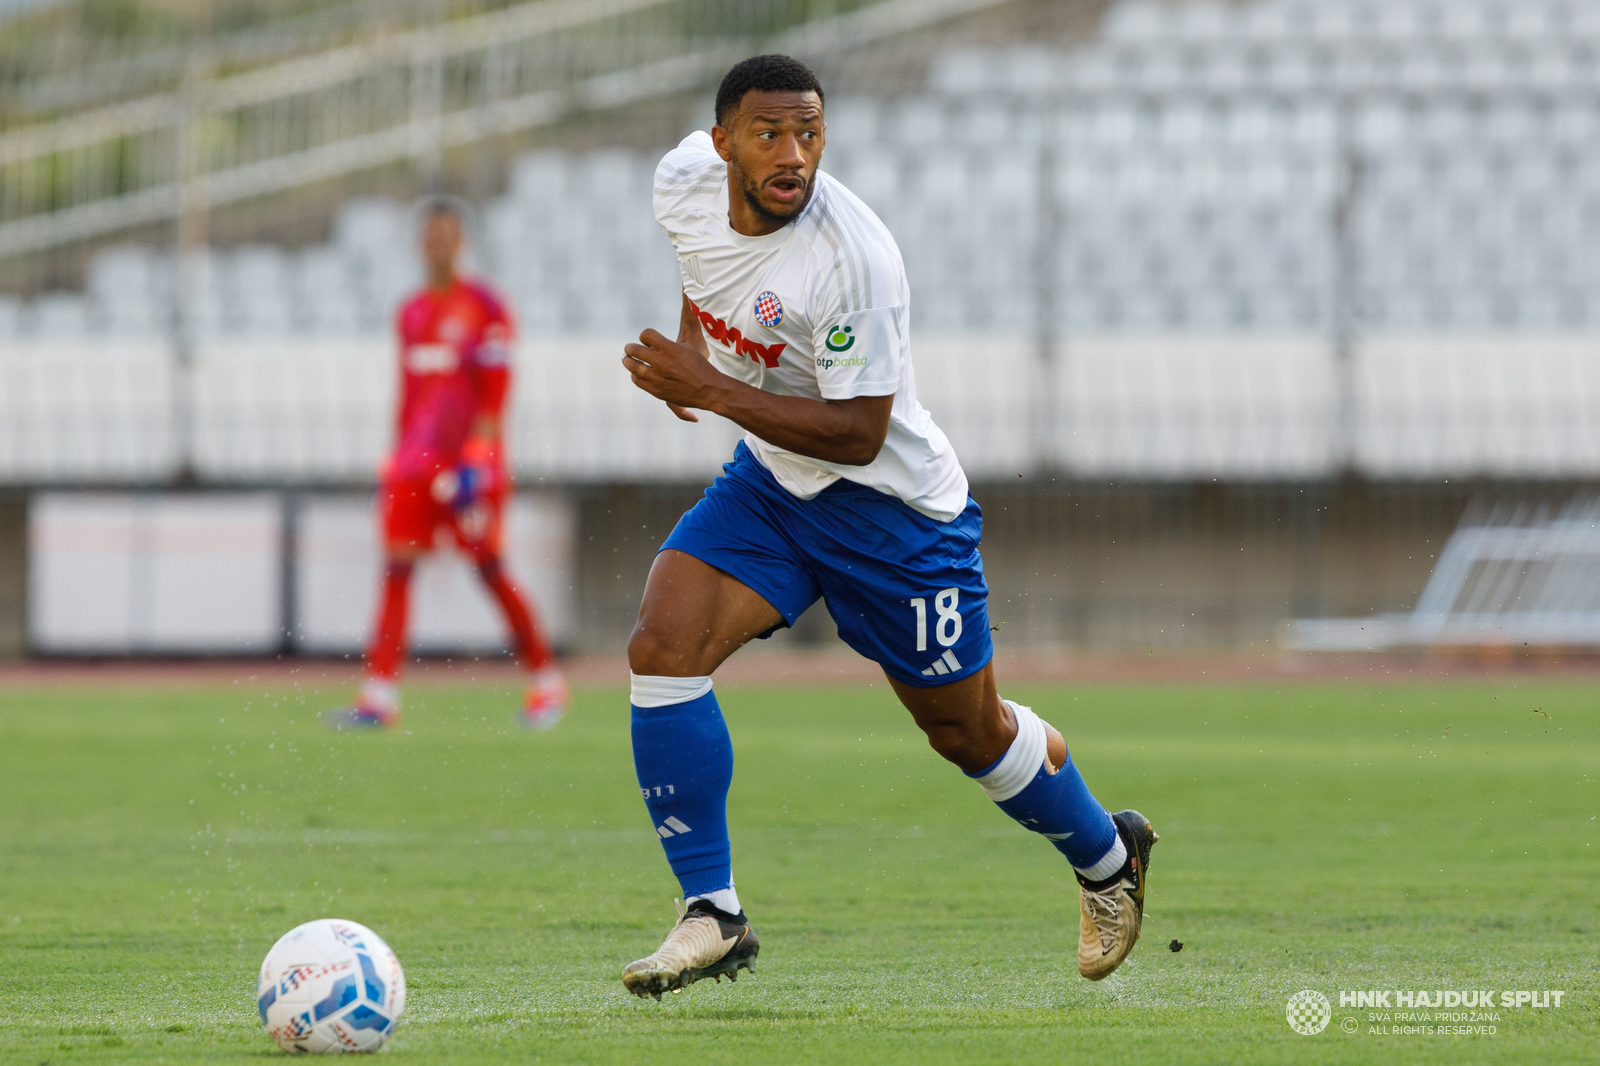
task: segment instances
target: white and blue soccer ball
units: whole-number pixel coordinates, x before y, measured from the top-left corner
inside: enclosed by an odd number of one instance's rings
[[[305,923],[281,937],[268,953],[259,972],[257,1003],[261,1019],[268,1033],[284,1050],[294,1053],[374,1052],[391,1037],[405,1007],[406,991],[403,971],[391,948],[371,930],[355,922],[338,919],[323,919]]]

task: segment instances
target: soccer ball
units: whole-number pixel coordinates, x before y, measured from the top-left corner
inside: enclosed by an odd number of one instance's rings
[[[261,1019],[270,1036],[286,1051],[296,1053],[374,1052],[389,1039],[404,1009],[406,994],[404,974],[395,955],[382,939],[359,923],[338,919],[323,919],[305,923],[281,937],[268,953],[259,972],[257,1003]]]

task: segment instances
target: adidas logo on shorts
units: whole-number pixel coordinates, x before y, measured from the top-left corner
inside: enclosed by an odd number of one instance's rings
[[[961,668],[961,664],[951,649],[947,649],[940,658],[935,660],[931,666],[920,672],[926,676],[935,676],[944,675]]]

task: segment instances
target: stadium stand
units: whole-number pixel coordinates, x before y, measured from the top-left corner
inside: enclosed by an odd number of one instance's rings
[[[830,101],[827,167],[870,202],[897,235],[912,277],[919,371],[925,397],[979,478],[1052,470],[1097,477],[1295,479],[1356,470],[1380,476],[1563,476],[1591,469],[1599,449],[1600,150],[1595,149],[1600,5],[1589,1],[1265,0],[1253,4],[1121,2],[1108,9],[1101,39],[1075,52],[1034,47],[948,50],[933,59],[924,91],[896,98],[842,96]],[[518,306],[524,334],[516,450],[525,472],[557,481],[701,477],[715,468],[733,431],[695,434],[620,384],[614,350],[641,327],[675,322],[676,264],[649,214],[649,154],[547,150],[522,157],[477,224],[479,264]],[[410,217],[399,203],[364,198],[343,207],[329,245],[295,250],[254,245],[206,255],[192,315],[199,334],[195,463],[202,476],[235,482],[351,480],[369,472],[385,435],[388,318],[399,295],[416,282]],[[124,370],[87,376],[63,369],[90,351],[107,368],[155,363],[172,315],[172,254],[125,245],[99,254],[86,292],[0,306],[0,329],[16,337],[0,357],[1,403],[18,412],[40,403],[80,426],[146,427],[152,439],[135,448],[104,441],[72,456],[13,440],[0,447],[0,479],[155,476],[190,445],[163,438],[162,389],[121,390]],[[61,373],[20,369],[59,361]]]

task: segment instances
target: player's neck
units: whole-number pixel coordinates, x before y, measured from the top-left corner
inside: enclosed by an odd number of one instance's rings
[[[737,191],[737,178],[730,166],[728,186],[728,223],[737,234],[747,237],[763,237],[777,232],[787,226],[794,219],[775,219],[753,208],[745,197]]]
[[[458,279],[458,274],[453,270],[430,274],[428,281],[429,288],[438,291],[444,291],[454,286]]]
[[[731,228],[741,236],[752,237],[768,236],[784,228],[790,220],[775,221],[755,212],[737,198],[730,196],[728,219]]]

